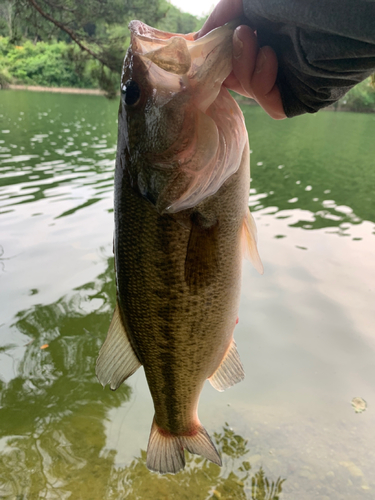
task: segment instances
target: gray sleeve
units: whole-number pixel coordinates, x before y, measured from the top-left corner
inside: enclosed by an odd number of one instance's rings
[[[279,67],[277,79],[286,115],[290,117],[306,113],[312,113],[335,102],[355,85],[375,72],[375,0],[243,0],[244,10],[249,25],[257,31],[260,46],[270,45],[278,55]]]

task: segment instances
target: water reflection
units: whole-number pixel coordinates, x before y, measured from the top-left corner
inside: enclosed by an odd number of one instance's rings
[[[247,374],[245,381],[221,395],[205,387],[199,412],[223,455],[223,469],[187,454],[187,469],[177,476],[155,476],[145,468],[145,452],[139,449],[147,440],[152,412],[150,396],[141,370],[116,392],[103,391],[94,375],[95,358],[106,333],[114,305],[115,291],[112,252],[112,196],[117,104],[95,97],[1,92],[0,102],[0,250],[0,498],[136,499],[167,498],[275,500],[281,498],[373,499],[375,486],[373,473],[374,405],[374,260],[375,208],[372,187],[375,183],[373,121],[372,115],[324,114],[275,123],[257,108],[245,109],[252,147],[252,188],[249,200],[258,225],[259,245],[266,271],[261,278],[245,263],[240,319],[236,337]],[[369,405],[365,412],[357,415],[349,402],[362,395]]]
[[[19,312],[14,327],[30,339],[25,348],[24,355],[15,367],[16,375],[6,385],[0,381],[1,420],[0,433],[1,452],[0,457],[0,494],[2,498],[56,498],[69,498],[73,491],[76,498],[84,498],[78,492],[84,493],[83,478],[88,478],[97,498],[105,498],[106,485],[114,459],[115,451],[103,452],[106,439],[104,421],[109,409],[122,405],[130,399],[131,388],[124,384],[121,391],[110,393],[103,391],[94,374],[95,361],[103,336],[108,326],[114,305],[113,287],[114,283],[113,258],[107,261],[107,269],[96,280],[78,288],[74,294],[49,305],[38,305],[29,310]],[[88,300],[102,304],[87,314],[83,303]],[[15,346],[9,345],[2,348],[8,352]],[[42,344],[48,344],[48,348],[41,350]]]
[[[187,456],[186,469],[176,476],[162,476],[149,472],[146,466],[146,451],[141,451],[141,455],[124,468],[113,467],[114,452],[100,453],[104,442],[103,429],[100,423],[100,415],[94,413],[92,419],[88,419],[76,411],[74,417],[60,419],[59,430],[54,430],[40,422],[31,435],[9,438],[0,457],[0,493],[3,498],[62,498],[129,499],[148,500],[152,498],[190,499],[203,500],[208,498],[234,500],[279,500],[285,479],[269,480],[261,467],[252,471],[251,463],[245,460],[235,469],[223,474],[220,473],[220,468],[204,460]]]
[[[202,499],[211,498],[269,500],[277,500],[282,490],[283,479],[270,480],[266,477],[262,467],[253,470],[251,463],[245,459],[249,452],[247,441],[226,424],[221,432],[213,435],[225,463],[224,471],[200,457],[187,454],[187,469],[177,476],[160,476],[149,471],[146,466],[146,451],[141,451],[139,456],[123,467],[116,465],[116,450],[108,449],[105,423],[110,409],[122,406],[130,401],[131,389],[126,383],[115,393],[103,390],[94,375],[95,360],[114,307],[114,271],[113,258],[108,258],[105,271],[94,280],[77,288],[73,294],[48,305],[38,305],[18,313],[13,326],[28,339],[22,357],[14,357],[15,376],[6,384],[0,380],[0,494],[2,498],[52,498],[143,499],[156,498],[160,495],[178,499],[185,498],[181,491],[188,492],[186,498]],[[11,355],[17,345],[9,344],[2,347],[2,352]]]
[[[144,451],[126,467],[120,467],[112,470],[107,492],[107,498],[113,499],[120,498],[132,500],[148,500],[152,498],[191,499],[197,500],[216,499],[236,500],[240,499],[257,500],[279,500],[285,479],[270,480],[266,475],[262,467],[253,468],[249,460],[244,459],[248,451],[246,447],[247,443],[242,437],[230,430],[227,423],[221,433],[215,434],[215,441],[223,459],[224,463],[231,459],[236,459],[231,467],[225,467],[223,472],[219,467],[200,457],[186,454],[186,468],[175,476],[171,475],[161,476],[149,471],[146,466],[146,452]]]
[[[297,207],[309,216],[293,223],[293,227],[301,227],[309,230],[337,226],[346,223],[352,225],[359,224],[364,220],[375,222],[375,200],[373,196],[373,187],[375,183],[375,170],[374,166],[375,146],[372,135],[375,123],[375,115],[361,115],[353,113],[324,113],[318,117],[304,116],[278,123],[266,116],[260,109],[243,108],[251,144],[256,146],[251,156],[251,165],[253,181],[250,197],[250,205],[253,211],[261,210],[270,207],[281,216],[285,213],[286,218]],[[282,157],[283,164],[279,165]]]
[[[93,101],[94,106],[84,105],[76,106],[78,96],[65,96],[64,105],[49,95],[45,95],[42,100],[38,94],[33,100],[27,98],[27,92],[7,92],[7,99],[1,101],[2,116],[8,127],[12,143],[5,139],[1,140],[0,171],[1,178],[0,189],[0,214],[12,212],[16,205],[34,203],[49,197],[55,200],[63,200],[69,208],[56,216],[66,216],[88,206],[86,198],[80,204],[79,200],[89,195],[91,205],[109,195],[107,191],[112,191],[115,148],[115,138],[116,114],[110,115],[114,108],[112,104],[99,100]],[[114,125],[108,129],[109,117]],[[39,112],[38,107],[45,108],[46,112]],[[26,105],[29,112],[20,111]]]

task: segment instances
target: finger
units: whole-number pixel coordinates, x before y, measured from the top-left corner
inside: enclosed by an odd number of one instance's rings
[[[235,30],[234,43],[233,72],[245,92],[243,95],[247,94],[255,99],[272,118],[281,119],[286,117],[283,107],[280,92],[276,84],[278,65],[277,57],[272,48],[267,46],[262,48],[255,52],[255,46],[256,38],[252,30],[246,26],[241,26]],[[241,46],[241,50],[237,49]]]
[[[243,95],[243,96],[252,98],[254,97],[247,92],[245,91],[244,90],[242,86],[236,77],[233,72],[232,72],[223,83],[224,86],[229,89],[234,91],[239,94]]]
[[[276,83],[278,68],[278,62],[277,57],[273,49],[268,46],[264,46],[259,52],[255,69],[252,80],[252,92],[255,99],[272,118],[279,119],[286,118],[279,89]]]
[[[251,86],[247,85],[248,79],[248,75],[252,75],[254,72],[259,50],[257,38],[254,32],[248,26],[240,26],[235,31],[233,37],[233,69],[232,73],[238,83],[237,86],[239,93],[246,96],[254,98],[252,91]],[[241,84],[244,80],[246,87]],[[233,87],[232,90],[236,90]]]
[[[199,38],[203,36],[213,29],[217,27],[221,26],[226,23],[243,15],[243,11],[242,0],[220,0],[207,20],[195,38]]]

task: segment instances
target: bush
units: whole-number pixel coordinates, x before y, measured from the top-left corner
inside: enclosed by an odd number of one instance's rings
[[[12,79],[7,69],[5,68],[0,68],[0,89],[2,89],[7,88],[12,81]]]
[[[118,91],[120,76],[110,72],[97,61],[92,59],[86,52],[82,52],[74,43],[68,43],[64,41],[48,43],[43,41],[35,44],[29,40],[25,40],[19,45],[12,44],[7,37],[0,37],[0,87],[3,88],[13,81],[22,84],[61,87],[92,88],[103,88],[106,92],[108,97],[114,97]],[[335,109],[364,112],[375,112],[375,91],[370,78],[356,86],[338,102],[334,105]],[[166,16],[160,23],[160,28],[172,31],[194,31],[202,21],[188,14],[182,13],[171,5]],[[121,68],[121,61],[126,49],[119,46],[116,50],[106,55],[107,59],[112,55],[112,66]],[[124,34],[123,29],[115,26],[110,33],[115,37]]]
[[[98,86],[97,82],[86,69],[88,57],[72,44],[68,44],[64,42],[57,42],[53,43],[39,42],[34,45],[31,41],[26,40],[21,46],[16,46],[8,43],[7,39],[3,38],[0,41],[0,68],[6,68],[17,83],[33,85],[60,87],[94,88]]]
[[[375,90],[371,82],[371,77],[352,88],[339,102],[339,109],[361,112],[375,112]]]

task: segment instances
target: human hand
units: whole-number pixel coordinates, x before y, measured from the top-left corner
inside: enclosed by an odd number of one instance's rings
[[[286,118],[279,89],[276,83],[278,64],[277,57],[273,49],[268,46],[259,48],[256,35],[249,26],[243,25],[236,28],[233,38],[233,71],[223,84],[230,89],[240,94],[254,99],[273,119],[282,119]],[[242,0],[221,0],[215,8],[198,34],[198,38],[204,35],[213,29],[244,15],[242,4]]]

